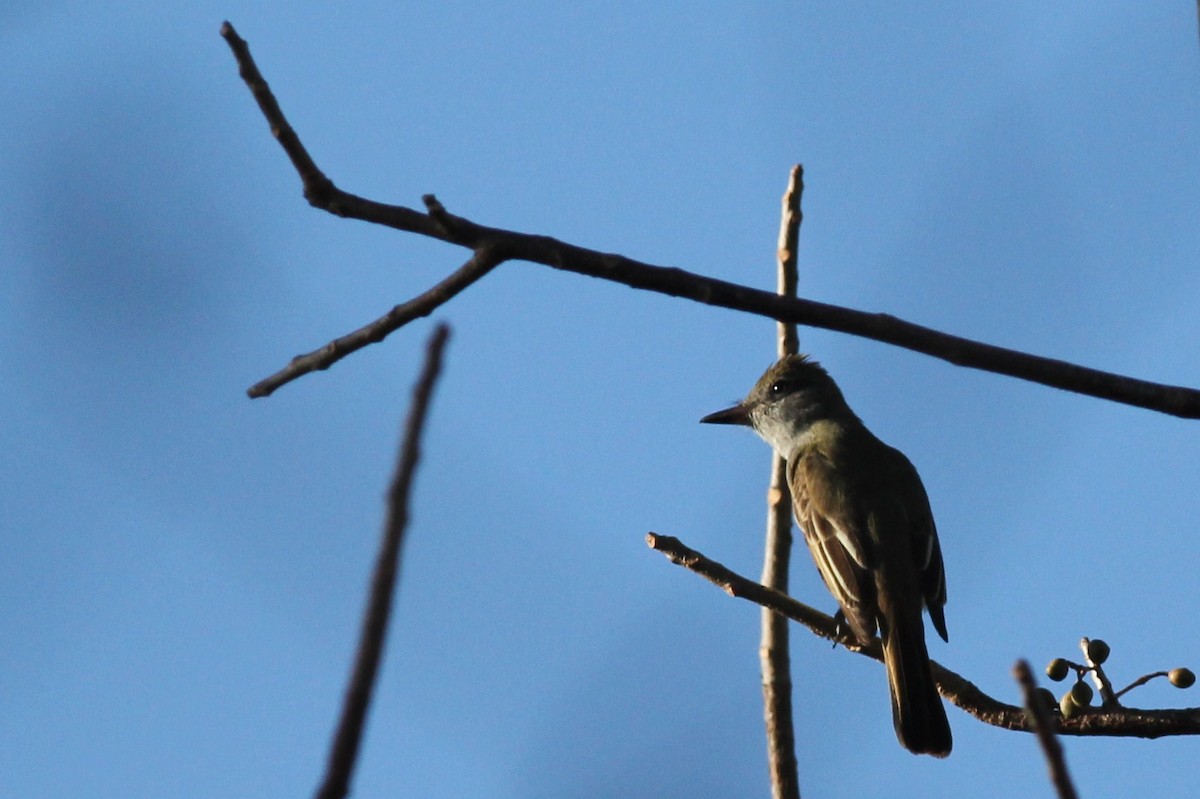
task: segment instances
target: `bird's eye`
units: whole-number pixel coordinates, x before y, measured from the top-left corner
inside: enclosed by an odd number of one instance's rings
[[[770,395],[777,397],[786,394],[791,388],[791,384],[785,380],[776,380],[769,388]]]

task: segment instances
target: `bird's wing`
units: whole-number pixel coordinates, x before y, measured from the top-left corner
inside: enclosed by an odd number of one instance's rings
[[[891,465],[890,472],[894,495],[898,497],[903,510],[905,526],[908,532],[913,561],[919,574],[922,593],[933,624],[943,640],[948,640],[943,607],[946,602],[946,587],[944,566],[936,527],[927,494],[917,471],[905,455],[889,446]]]
[[[856,636],[865,641],[876,632],[875,582],[871,574],[875,557],[861,520],[855,517],[844,477],[823,452],[814,449],[795,455],[789,463],[789,481],[793,489],[794,511],[818,570],[826,585],[837,601]]]

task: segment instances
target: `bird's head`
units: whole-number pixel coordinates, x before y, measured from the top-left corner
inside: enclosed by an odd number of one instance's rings
[[[751,427],[776,450],[785,456],[795,449],[814,423],[824,420],[839,420],[853,416],[835,382],[818,362],[801,355],[790,355],[779,360],[764,373],[744,400],[731,407],[708,415],[701,419],[702,423],[743,425]]]

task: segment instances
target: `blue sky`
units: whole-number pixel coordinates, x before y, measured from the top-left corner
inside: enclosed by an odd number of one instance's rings
[[[815,299],[895,315],[957,334],[1168,383],[1199,386],[1200,52],[1192,3],[1021,3],[964,7],[764,3],[735,12],[720,4],[374,3],[307,11],[250,4],[16,3],[0,11],[0,154],[0,527],[5,555],[0,561],[0,795],[28,797],[297,796],[315,787],[350,662],[400,425],[431,320],[257,402],[243,396],[250,383],[434,283],[466,259],[464,251],[312,211],[241,81],[217,28],[228,17],[246,39],[311,154],[341,187],[415,208],[426,191],[469,218],[757,286],[772,287],[779,198],[792,162],[806,165],[800,292]],[[670,534],[750,576],[759,572],[767,448],[745,431],[698,426],[697,418],[742,395],[774,356],[771,323],[521,263],[507,264],[435,315],[455,327],[419,473],[394,627],[355,785],[355,796],[501,797],[765,795],[757,658],[758,613],[645,549],[646,531]],[[931,643],[932,656],[996,696],[1013,702],[1012,661],[1074,655],[1083,634],[1107,639],[1115,681],[1200,660],[1190,608],[1200,601],[1196,424],[973,371],[877,343],[803,328],[802,346],[825,363],[868,425],[918,465],[939,522],[948,573],[950,644]],[[893,739],[882,668],[797,631],[793,648],[802,788],[821,797],[1050,794],[1033,738],[986,727],[950,708],[956,750],[947,762],[909,756]],[[1082,795],[1184,794],[1191,788],[1196,741],[1065,740]],[[804,553],[797,553],[793,593],[822,608],[833,605]],[[1193,706],[1200,699],[1157,682],[1130,696],[1135,706]]]

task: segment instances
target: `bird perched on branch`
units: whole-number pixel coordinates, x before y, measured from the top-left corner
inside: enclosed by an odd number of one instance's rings
[[[866,644],[877,631],[882,639],[895,730],[902,746],[915,753],[945,757],[951,750],[953,737],[933,678],[925,641],[922,608],[927,609],[935,630],[948,641],[943,610],[947,595],[941,550],[929,502],[920,477],[905,455],[874,437],[848,405],[836,383],[818,362],[793,354],[771,366],[741,403],[703,418],[701,422],[750,426],[785,459],[795,517],[825,584],[837,600],[846,624],[859,641]]]

